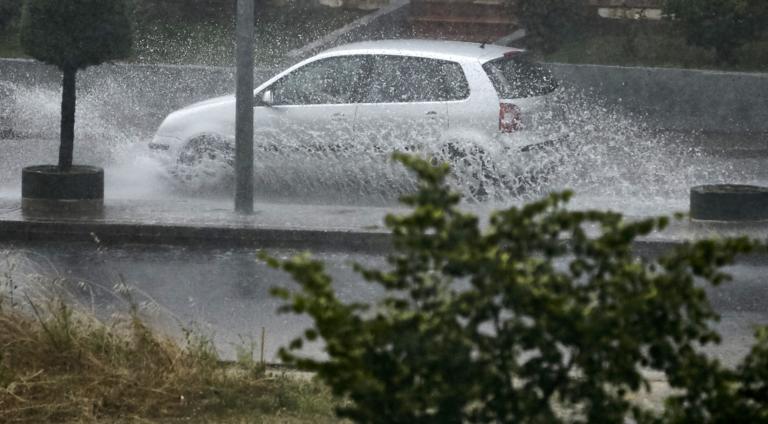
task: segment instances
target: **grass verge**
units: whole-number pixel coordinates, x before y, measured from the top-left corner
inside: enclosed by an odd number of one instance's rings
[[[210,340],[188,332],[185,344],[155,334],[139,317],[136,310],[110,324],[103,323],[91,315],[79,312],[58,299],[37,303],[27,298],[10,302],[6,295],[0,303],[0,422],[15,423],[59,422],[136,422],[311,423],[337,422],[333,415],[336,402],[328,389],[320,383],[281,375],[271,375],[250,355],[242,356],[236,363],[226,363],[220,360]]]

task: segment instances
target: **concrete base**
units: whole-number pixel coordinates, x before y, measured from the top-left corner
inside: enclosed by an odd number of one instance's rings
[[[103,210],[104,184],[104,173],[102,168],[87,166],[73,166],[66,171],[61,171],[57,166],[51,165],[28,166],[22,170],[22,209],[25,214],[41,215],[50,214],[54,215],[71,213],[84,214],[100,214]]]
[[[692,220],[731,222],[761,222],[768,221],[768,188],[756,186],[727,184],[697,186],[691,189],[690,200],[690,215]]]

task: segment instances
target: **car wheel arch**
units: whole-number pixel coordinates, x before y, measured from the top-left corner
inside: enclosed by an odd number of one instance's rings
[[[184,156],[194,156],[199,155],[207,151],[219,151],[225,153],[234,153],[234,145],[225,137],[216,133],[207,132],[205,133],[200,133],[187,139],[186,141],[182,143],[177,154],[177,159],[180,163],[184,163]]]

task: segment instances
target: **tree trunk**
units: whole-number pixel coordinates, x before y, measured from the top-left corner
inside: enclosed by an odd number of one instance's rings
[[[71,168],[73,160],[74,128],[75,122],[76,100],[76,75],[77,69],[73,67],[65,67],[63,70],[63,83],[61,112],[60,146],[59,155],[59,169],[62,171],[67,171]]]

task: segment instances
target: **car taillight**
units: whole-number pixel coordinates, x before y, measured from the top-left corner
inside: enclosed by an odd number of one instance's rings
[[[499,122],[499,128],[502,133],[510,133],[522,129],[522,125],[521,112],[520,108],[513,104],[509,103],[500,103]]]

